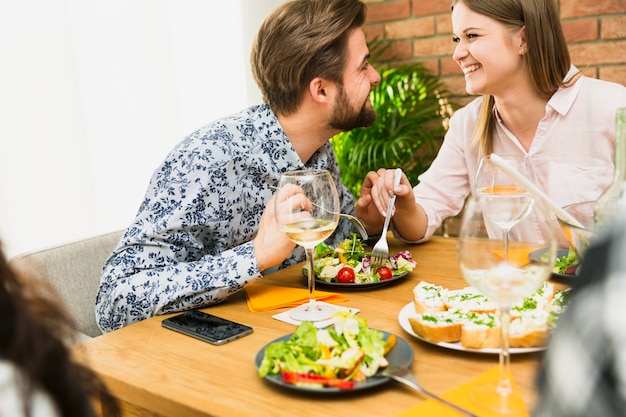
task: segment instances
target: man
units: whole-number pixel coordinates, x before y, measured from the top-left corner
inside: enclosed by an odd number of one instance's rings
[[[368,62],[369,54],[362,28],[366,13],[366,6],[359,0],[295,0],[283,4],[268,17],[259,29],[251,53],[252,70],[265,102],[216,121],[195,131],[174,148],[154,174],[136,217],[105,264],[96,303],[96,314],[100,329],[107,332],[154,315],[191,309],[218,303],[272,269],[285,267],[305,260],[304,252],[280,231],[275,221],[273,194],[282,172],[298,169],[313,168],[329,170],[338,187],[342,212],[354,213],[354,199],[340,180],[338,167],[329,139],[339,132],[372,125],[376,117],[368,95],[381,76]],[[361,216],[370,232],[380,231],[382,220],[375,207]],[[333,244],[347,237],[352,230],[349,222],[341,221],[334,235]]]

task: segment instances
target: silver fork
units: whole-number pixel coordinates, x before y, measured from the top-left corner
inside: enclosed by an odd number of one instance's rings
[[[394,194],[389,201],[381,236],[373,248],[371,256],[372,268],[374,272],[384,265],[389,255],[389,251],[387,239],[387,232],[396,197]],[[402,172],[400,168],[396,168],[394,175],[394,187],[398,185],[400,181]]]
[[[405,367],[388,367],[381,372],[381,375],[386,376],[408,386],[421,393],[433,399],[434,399],[468,417],[478,417],[477,415],[438,396],[428,391],[419,384],[411,371]]]

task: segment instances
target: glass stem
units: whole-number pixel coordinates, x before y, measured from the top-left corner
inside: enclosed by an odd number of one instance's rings
[[[510,342],[509,337],[510,311],[510,307],[500,307],[499,312],[501,325],[500,338],[501,349],[499,354],[500,376],[497,388],[498,393],[503,396],[507,396],[513,393],[509,345]]]
[[[309,248],[305,248],[306,258],[308,266],[308,281],[309,303],[309,307],[311,311],[316,311],[317,307],[315,295],[314,260],[314,248]]]
[[[508,263],[508,258],[509,238],[509,230],[511,229],[505,228],[502,229],[503,235],[503,260]]]

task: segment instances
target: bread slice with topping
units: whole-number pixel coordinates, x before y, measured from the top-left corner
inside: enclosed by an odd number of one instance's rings
[[[425,281],[421,281],[413,288],[413,299],[416,313],[420,313],[441,311],[445,311],[447,308],[445,304],[445,299],[447,296],[447,289],[443,287]]]
[[[412,289],[416,314],[409,316],[409,322],[414,332],[421,337],[433,343],[445,342],[454,343],[458,342],[464,347],[470,349],[499,348],[500,344],[500,322],[496,315],[497,305],[471,287],[455,290],[450,290],[438,285],[422,281]],[[570,290],[556,290],[553,284],[546,282],[537,292],[511,308],[510,339],[510,348],[521,348],[545,346],[551,330],[566,307],[569,300]]]
[[[497,307],[496,304],[491,301],[472,287],[467,287],[459,290],[451,290],[447,292],[447,297],[445,301],[447,309],[469,312],[484,313],[494,313]]]
[[[545,306],[545,310],[550,312],[558,316],[564,311],[569,302],[570,297],[572,293],[571,287],[564,289],[555,291],[554,296],[550,302]]]
[[[509,339],[511,348],[523,348],[539,346],[544,346],[547,342],[550,330],[548,319],[550,313],[544,310],[533,310],[522,313],[522,315],[512,320],[509,327]]]
[[[550,310],[555,293],[554,285],[546,282],[538,291],[513,306],[510,310],[510,315],[512,320],[518,318],[526,312],[538,310]]]
[[[414,332],[425,339],[435,343],[444,342],[457,342],[461,340],[461,336],[462,322],[459,318],[458,314],[454,312],[441,311],[435,312],[428,312],[409,317],[409,322]]]
[[[490,348],[498,348],[500,345],[500,324],[495,314],[489,313],[479,313],[469,312],[464,315],[465,318],[461,333],[461,345],[467,348],[477,349]]]

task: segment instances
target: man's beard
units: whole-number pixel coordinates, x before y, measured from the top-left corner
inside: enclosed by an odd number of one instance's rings
[[[331,127],[342,131],[349,131],[356,128],[363,127],[368,127],[373,125],[376,119],[376,114],[373,109],[367,107],[367,100],[363,105],[358,112],[354,111],[350,104],[343,88],[340,87],[337,100],[330,124]]]

